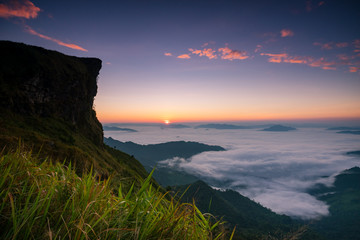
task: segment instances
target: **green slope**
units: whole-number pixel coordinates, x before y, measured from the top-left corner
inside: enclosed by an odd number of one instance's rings
[[[328,239],[333,240],[360,239],[360,167],[355,167],[341,173],[337,176],[333,187],[327,187],[320,184],[317,189],[312,189],[311,193],[321,200],[326,202],[330,207],[329,209],[330,215],[318,221],[313,223],[313,228],[322,234]]]
[[[149,172],[156,168],[153,174],[153,176],[159,184],[165,187],[169,186],[189,184],[199,180],[198,178],[175,167],[169,167],[157,163],[160,161],[177,157],[187,159],[197,154],[207,151],[224,151],[225,149],[219,146],[208,145],[196,142],[175,141],[157,144],[142,145],[131,142],[121,142],[110,137],[104,139],[105,144],[132,155],[140,161]]]
[[[244,196],[235,191],[229,190],[224,191],[216,190],[212,188],[202,181],[198,181],[190,185],[187,185],[173,188],[173,191],[178,193],[180,195],[185,192],[182,198],[182,201],[187,202],[192,202],[194,199],[201,211],[210,213],[217,217],[222,217],[227,222],[230,228],[236,226],[236,238],[241,239],[322,239],[318,235],[299,223],[284,215],[279,215]]]

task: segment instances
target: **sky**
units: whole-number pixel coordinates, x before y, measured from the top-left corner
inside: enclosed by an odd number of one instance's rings
[[[98,93],[95,99],[95,108],[100,122],[147,122],[230,121],[302,119],[360,119],[360,1],[319,0],[269,1],[188,0],[122,1],[58,1],[0,0],[0,40],[8,40],[39,46],[75,56],[100,58],[103,62],[98,81]]]

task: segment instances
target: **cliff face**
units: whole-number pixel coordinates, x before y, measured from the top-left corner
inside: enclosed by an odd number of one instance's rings
[[[89,138],[96,144],[102,145],[103,141],[103,136],[102,127],[97,119],[93,106],[94,98],[97,92],[97,77],[101,68],[101,60],[94,58],[81,58],[65,55],[55,51],[48,50],[38,47],[6,41],[0,41],[0,109],[7,109],[18,114],[34,117],[45,117],[61,119],[73,126],[74,130],[81,133]]]

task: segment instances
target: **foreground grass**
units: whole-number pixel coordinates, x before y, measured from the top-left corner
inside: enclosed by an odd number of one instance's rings
[[[97,180],[91,172],[79,177],[71,167],[58,163],[53,164],[48,161],[41,162],[30,153],[18,150],[13,153],[1,154],[0,159],[0,239],[219,239],[224,237],[220,222],[214,222],[210,215],[202,214],[194,204],[184,204],[172,199],[168,201],[168,196],[153,188],[150,182],[150,176],[145,180],[139,190],[132,188],[125,194],[120,186],[116,195],[111,190],[108,180],[104,181]]]

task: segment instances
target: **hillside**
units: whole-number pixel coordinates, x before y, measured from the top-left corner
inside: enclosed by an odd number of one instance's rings
[[[101,124],[97,119],[93,106],[94,98],[97,92],[97,79],[101,66],[101,60],[94,58],[80,58],[66,55],[38,47],[6,41],[0,41],[0,148],[8,152],[18,148],[20,142],[23,147],[35,153],[39,153],[39,157],[43,159],[49,158],[56,160],[70,162],[75,166],[78,173],[87,172],[93,166],[95,172],[101,179],[113,175],[114,183],[121,179],[129,187],[134,181],[140,183],[148,174],[141,164],[135,159],[129,155],[111,148],[103,144],[103,132]]]
[[[202,181],[198,181],[190,185],[186,185],[173,188],[174,193],[178,193],[179,197],[184,192],[185,192],[181,200],[184,202],[192,202],[193,198],[201,211],[210,213],[217,217],[222,217],[227,222],[229,227],[232,228],[236,225],[236,239],[311,239],[322,239],[315,233],[293,220],[289,217],[284,215],[279,215],[253,201],[248,198],[243,196],[237,192],[230,190],[215,190]],[[296,236],[296,238],[291,238]]]
[[[149,172],[156,167],[153,176],[159,184],[165,187],[168,186],[188,184],[197,181],[198,178],[178,169],[175,167],[170,167],[160,164],[161,160],[171,159],[176,157],[179,158],[187,159],[197,154],[207,151],[224,151],[225,149],[219,146],[213,146],[195,142],[178,141],[156,144],[143,145],[130,142],[121,142],[110,137],[104,139],[105,144],[132,155],[142,163]]]
[[[328,187],[320,185],[309,192],[319,199],[326,202],[329,206],[330,215],[321,219],[321,220],[313,223],[313,228],[325,236],[328,240],[335,240],[360,239],[360,167],[354,167],[343,172],[335,177],[334,186]]]

